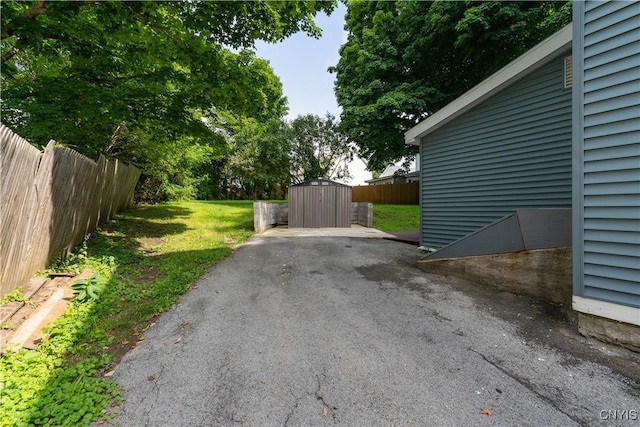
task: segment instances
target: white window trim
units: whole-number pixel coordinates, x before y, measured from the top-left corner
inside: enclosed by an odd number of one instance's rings
[[[593,299],[573,295],[572,302],[573,309],[580,312],[597,316],[635,325],[640,327],[640,308],[631,307]]]

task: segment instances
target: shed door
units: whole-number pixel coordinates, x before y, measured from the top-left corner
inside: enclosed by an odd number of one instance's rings
[[[288,228],[304,228],[304,193],[305,187],[293,186],[289,188],[289,198],[288,221]]]
[[[336,214],[335,191],[335,187],[314,186],[304,187],[304,200],[303,204],[304,216],[304,228],[313,228],[336,227]]]

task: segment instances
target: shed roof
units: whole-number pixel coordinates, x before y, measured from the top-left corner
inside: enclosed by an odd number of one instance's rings
[[[468,91],[452,102],[418,124],[405,133],[405,144],[419,145],[421,138],[433,132],[510,85],[531,72],[541,67],[571,48],[572,38],[572,25],[569,24],[528,51]]]
[[[296,184],[295,184],[290,187],[309,186],[336,186],[349,187],[348,185],[344,184],[338,182],[323,178],[319,178],[321,179],[315,179]]]

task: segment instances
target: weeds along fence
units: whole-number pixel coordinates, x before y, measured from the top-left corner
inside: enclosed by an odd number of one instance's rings
[[[385,204],[419,204],[419,182],[411,183],[387,184],[376,185],[358,186],[352,187],[352,202],[365,202]]]
[[[102,156],[96,162],[66,147],[58,147],[51,140],[43,153],[5,126],[0,124],[0,297],[10,292],[30,279],[35,272],[46,267],[53,258],[74,248],[99,224],[113,217],[120,209],[132,205],[134,190],[141,172],[116,160],[110,161]]]

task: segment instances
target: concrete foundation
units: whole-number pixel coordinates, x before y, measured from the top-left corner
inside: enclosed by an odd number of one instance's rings
[[[571,305],[572,289],[572,254],[570,246],[562,248],[543,249],[511,253],[438,259],[424,259],[418,262],[418,268],[428,272],[457,277],[517,294],[525,294],[543,298],[553,303],[567,305]]]
[[[581,335],[612,344],[624,347],[636,352],[640,352],[640,326],[633,325],[583,313],[579,313],[578,318],[578,329]]]
[[[253,208],[254,206],[254,229],[257,233],[261,233],[270,227],[274,227],[279,224],[286,224],[288,220],[288,204],[279,204],[260,201],[254,201]]]
[[[358,224],[362,226],[370,228],[372,227],[373,213],[373,204],[365,202],[352,202],[352,211],[351,220],[352,224]]]
[[[257,233],[261,233],[270,228],[275,226],[288,224],[289,214],[288,204],[271,203],[262,201],[254,201],[254,229]],[[351,224],[356,224],[370,228],[372,227],[373,211],[373,203],[352,203],[351,212]]]

